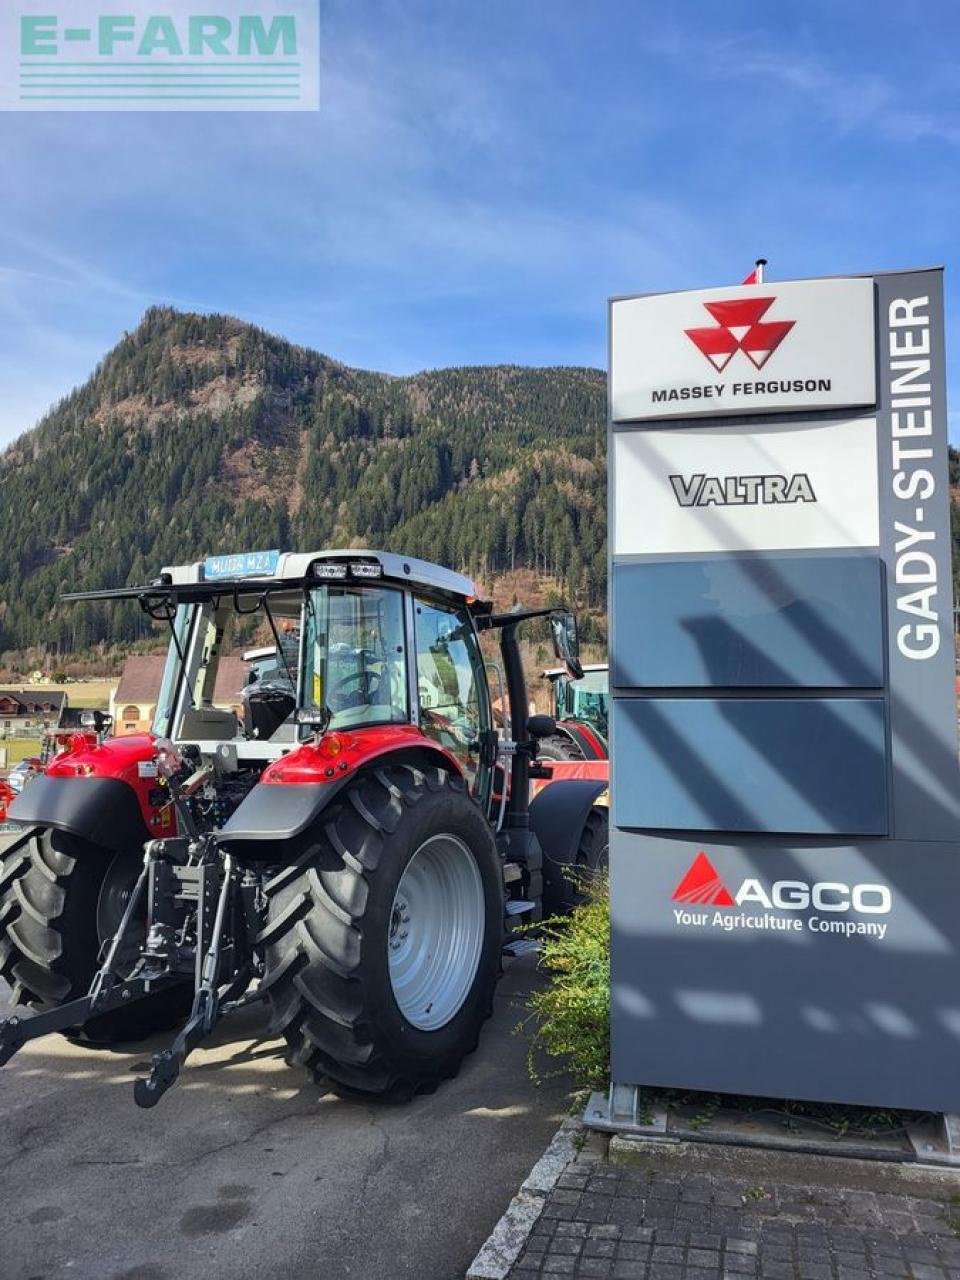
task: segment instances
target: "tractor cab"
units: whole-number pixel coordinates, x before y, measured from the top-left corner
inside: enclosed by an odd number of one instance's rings
[[[370,728],[415,726],[455,758],[482,797],[489,791],[483,744],[491,731],[490,702],[475,620],[489,612],[471,579],[409,557],[362,551],[330,551],[311,556],[279,555],[266,578],[256,558],[248,575],[237,573],[238,557],[212,557],[202,564],[165,569],[162,579],[169,579],[170,595],[147,601],[153,616],[165,619],[171,633],[153,733],[208,760],[236,762],[239,769],[258,769],[288,754],[315,736],[319,725],[327,732],[353,733]],[[226,708],[213,701],[221,657],[240,648],[248,672],[237,707]],[[253,638],[274,640],[257,648],[243,648]]]

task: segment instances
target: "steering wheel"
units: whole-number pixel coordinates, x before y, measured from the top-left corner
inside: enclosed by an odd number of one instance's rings
[[[354,672],[338,681],[328,692],[328,705],[335,711],[340,711],[355,707],[365,706],[375,702],[383,679],[382,672],[365,669]]]

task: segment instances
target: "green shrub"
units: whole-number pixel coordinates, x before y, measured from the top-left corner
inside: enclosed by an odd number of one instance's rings
[[[536,929],[543,945],[540,965],[552,976],[548,988],[534,992],[528,1001],[536,1024],[528,1059],[532,1076],[537,1079],[536,1059],[540,1053],[558,1061],[558,1070],[568,1071],[580,1088],[605,1088],[609,1075],[610,954],[610,921],[608,884],[606,874],[592,883],[585,902],[568,916],[552,918]]]

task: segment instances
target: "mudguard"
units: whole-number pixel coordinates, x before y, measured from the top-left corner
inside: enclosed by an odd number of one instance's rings
[[[605,779],[580,779],[556,780],[541,790],[530,804],[530,823],[542,848],[544,858],[556,864],[565,865],[574,862],[587,816],[599,796],[606,790],[608,783]]]
[[[10,820],[33,828],[50,827],[70,833],[99,846],[115,850],[139,850],[151,836],[142,816],[139,800],[133,788],[123,781],[113,778],[65,778],[40,775],[23,788],[11,804],[8,814]]]
[[[241,859],[269,860],[277,857],[276,843],[294,841],[306,832],[337,795],[363,771],[396,763],[423,763],[426,758],[443,769],[460,772],[455,758],[412,726],[390,726],[388,732],[328,735],[337,739],[337,749],[333,755],[327,738],[319,744],[307,744],[270,766],[220,830],[217,842]]]
[[[218,843],[229,851],[242,856],[257,856],[258,847],[294,839],[308,829],[315,819],[347,782],[347,777],[328,783],[272,785],[260,783],[253,787],[218,833]]]
[[[608,751],[602,738],[592,726],[585,723],[573,720],[557,721],[557,729],[558,733],[567,737],[576,745],[585,760],[604,760],[608,758]]]

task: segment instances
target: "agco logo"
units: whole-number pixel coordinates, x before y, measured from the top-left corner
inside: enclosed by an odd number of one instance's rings
[[[785,879],[773,882],[768,891],[758,878],[745,878],[734,895],[730,892],[705,853],[701,850],[675,889],[671,900],[691,906],[738,907],[753,904],[765,910],[794,911],[801,912],[809,909],[830,913],[857,912],[870,915],[884,915],[890,913],[893,905],[889,886],[878,884],[848,884],[830,881],[812,882]]]
[[[706,309],[716,322],[715,326],[686,329],[685,334],[718,372],[722,372],[740,350],[758,370],[762,368],[795,325],[795,321],[783,320],[762,320],[775,301],[775,297],[749,297],[741,299],[703,303]]]

